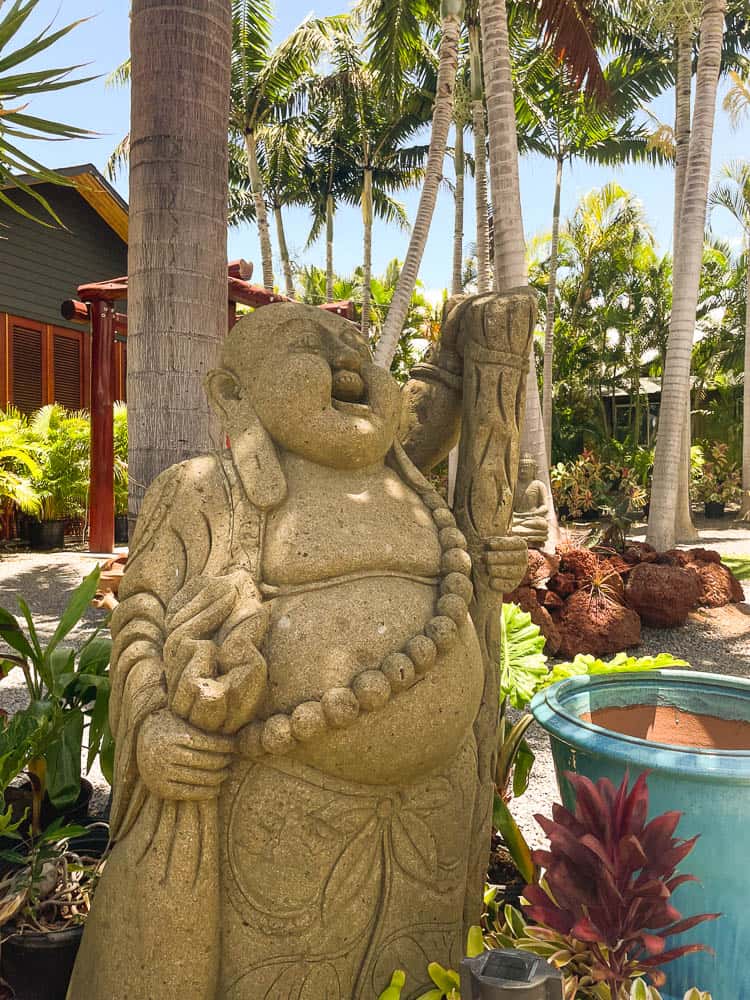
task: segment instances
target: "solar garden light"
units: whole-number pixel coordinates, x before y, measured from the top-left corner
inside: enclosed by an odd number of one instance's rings
[[[526,951],[509,949],[492,949],[474,958],[464,958],[460,966],[461,993],[463,1000],[563,1000],[563,982],[561,972],[547,964],[544,959]]]

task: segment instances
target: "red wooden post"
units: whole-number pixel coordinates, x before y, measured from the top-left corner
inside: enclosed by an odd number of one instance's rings
[[[90,517],[89,550],[95,552],[112,552],[114,544],[114,451],[113,428],[113,398],[112,387],[114,352],[113,303],[96,300],[91,303],[92,343],[91,436],[90,480]]]

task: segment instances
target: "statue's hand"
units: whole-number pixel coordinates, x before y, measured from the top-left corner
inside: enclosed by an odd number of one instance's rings
[[[522,538],[511,536],[495,536],[488,539],[486,543],[485,559],[491,588],[496,591],[506,594],[516,589],[525,574],[527,567],[528,551],[526,543]]]
[[[137,763],[140,776],[149,790],[162,799],[185,801],[209,800],[218,796],[221,785],[227,776],[233,748],[233,741],[230,737],[205,733],[178,717],[167,708],[147,717],[141,726],[137,742]]]

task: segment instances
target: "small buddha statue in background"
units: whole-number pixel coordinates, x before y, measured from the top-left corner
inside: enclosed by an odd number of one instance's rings
[[[544,483],[537,478],[537,464],[533,456],[525,453],[520,460],[518,478],[514,496],[512,527],[512,534],[525,540],[529,548],[543,548],[547,541],[549,532],[548,516],[549,508],[548,492]]]

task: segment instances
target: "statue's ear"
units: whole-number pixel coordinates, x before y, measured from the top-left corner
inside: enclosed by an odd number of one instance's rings
[[[269,509],[281,502],[286,496],[286,483],[272,439],[261,423],[246,397],[242,397],[239,382],[234,373],[226,369],[217,369],[208,373],[206,380],[206,390],[212,405],[219,416],[224,429],[229,436],[234,463],[248,499],[260,509]]]
[[[262,510],[273,508],[283,501],[287,492],[286,482],[273,440],[253,412],[251,417],[244,429],[230,439],[230,445],[236,469],[246,494],[251,503]]]

